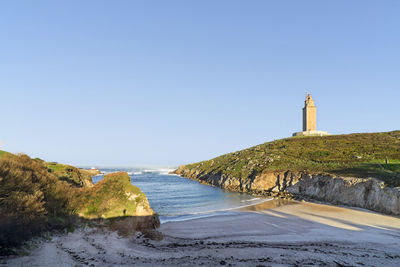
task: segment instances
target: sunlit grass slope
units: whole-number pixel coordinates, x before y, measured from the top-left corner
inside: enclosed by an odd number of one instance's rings
[[[105,175],[104,178],[93,187],[79,190],[79,213],[82,217],[89,218],[108,218],[125,216],[144,215],[149,215],[150,208],[148,204],[147,198],[144,193],[141,192],[139,188],[131,184],[130,176],[125,172],[119,172]],[[140,208],[142,210],[136,210]]]
[[[121,173],[106,175],[103,180],[95,185],[85,186],[81,183],[82,175],[79,169],[67,165],[45,162],[39,159],[32,159],[26,155],[14,155],[8,152],[0,151],[0,255],[6,255],[16,253],[14,249],[30,238],[38,235],[44,231],[57,229],[61,230],[73,228],[73,223],[78,216],[84,219],[116,218],[134,216],[134,215],[145,216],[153,214],[146,197],[139,189],[131,184],[129,174]],[[80,178],[75,182],[70,179]]]
[[[93,186],[93,185],[90,173],[88,171],[82,170],[72,166],[53,162],[42,162],[44,166],[48,169],[49,172],[54,172],[60,179],[65,181],[75,186],[80,187],[88,187]]]
[[[73,166],[54,162],[47,162],[38,158],[33,159],[42,165],[47,168],[48,172],[54,173],[59,179],[67,182],[74,186],[79,187],[89,187],[93,185],[91,178],[91,172],[88,170],[79,169]],[[15,159],[19,156],[5,151],[0,151],[0,159]]]
[[[202,173],[226,174],[232,177],[244,179],[257,175],[264,171],[286,170],[297,171],[302,171],[339,174],[348,176],[363,177],[374,177],[382,179],[390,186],[400,186],[400,131],[341,135],[306,137],[293,137],[265,143],[250,148],[220,156],[213,159],[183,166],[180,168],[198,171]],[[389,163],[385,164],[387,158]]]

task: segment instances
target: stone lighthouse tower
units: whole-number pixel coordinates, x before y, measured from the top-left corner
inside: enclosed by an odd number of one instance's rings
[[[317,131],[316,124],[317,123],[316,118],[316,113],[317,108],[311,95],[307,93],[306,95],[305,104],[303,110],[303,131],[301,132],[294,133],[293,136],[318,136],[329,135],[327,132],[323,131]]]
[[[311,95],[309,94],[306,95],[305,105],[303,109],[303,131],[307,132],[312,131],[316,131],[316,107],[313,100]]]

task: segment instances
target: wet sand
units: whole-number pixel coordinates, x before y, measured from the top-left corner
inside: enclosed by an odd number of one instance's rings
[[[165,235],[163,241],[152,241],[140,236],[128,238],[119,237],[116,233],[95,229],[80,229],[67,235],[54,236],[52,240],[43,244],[29,256],[11,259],[6,263],[11,266],[72,266],[76,265],[109,266],[135,265],[140,266],[213,266],[217,265],[240,266],[400,266],[400,218],[380,214],[359,209],[354,209],[314,203],[283,200],[274,200],[243,209],[233,214],[202,218],[178,222],[169,222],[162,225],[159,230]]]

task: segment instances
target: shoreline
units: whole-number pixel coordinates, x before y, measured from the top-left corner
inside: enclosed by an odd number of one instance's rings
[[[214,210],[202,211],[191,213],[175,215],[159,215],[161,225],[162,224],[170,222],[178,222],[191,220],[210,217],[219,216],[223,216],[235,214],[238,212],[244,211],[246,208],[262,204],[266,202],[274,201],[276,199],[274,198],[264,198],[260,197],[260,201],[256,203],[252,203],[247,205],[225,208]]]
[[[303,201],[276,199],[244,208],[231,214],[164,223],[158,228],[165,238],[160,241],[146,239],[139,233],[131,237],[122,237],[105,229],[89,228],[80,228],[66,235],[53,235],[52,240],[44,242],[28,256],[9,259],[4,263],[8,266],[53,266],[88,265],[101,266],[105,265],[118,266],[134,265],[141,266],[197,266],[201,265],[262,266],[324,265],[331,266],[400,266],[400,218],[369,211]]]
[[[396,234],[390,233],[384,242],[389,242],[389,237],[397,236],[393,241],[400,243],[400,218],[396,216],[387,215],[365,209],[354,207],[337,206],[327,203],[321,203],[283,199],[276,199],[236,210],[235,215],[223,214],[217,216],[195,219],[182,222],[173,222],[162,224],[159,230],[166,234],[172,231],[172,235],[177,234],[181,237],[187,235],[193,238],[213,238],[217,239],[222,236],[228,236],[234,232],[236,236],[246,237],[257,232],[260,241],[270,241],[270,236],[280,232],[280,224],[296,224],[299,230],[303,224],[307,228],[300,232],[296,231],[296,236],[292,239],[286,241],[300,240],[305,241],[319,240],[320,239],[348,241],[352,240],[349,236],[357,237],[354,232],[367,233],[370,229],[375,234],[375,230],[387,230]],[[241,226],[246,224],[252,226],[251,231],[239,230]],[[191,228],[199,230],[203,233],[197,237],[196,232],[185,231]],[[213,224],[212,229],[205,230],[207,224]],[[332,239],[332,232],[337,233],[336,237]],[[312,236],[313,231],[320,234]],[[346,231],[346,235],[342,235],[342,231]],[[272,227],[266,230],[265,226]],[[281,233],[280,241],[283,241]],[[272,229],[278,230],[275,233]],[[204,232],[200,230],[204,228]],[[329,233],[328,237],[325,233]]]

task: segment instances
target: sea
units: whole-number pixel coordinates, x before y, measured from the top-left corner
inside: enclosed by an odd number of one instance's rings
[[[228,214],[235,214],[237,209],[261,203],[269,199],[256,197],[243,193],[231,192],[225,191],[219,188],[201,184],[201,183],[169,173],[175,169],[165,167],[159,168],[137,167],[132,168],[100,168],[102,174],[92,177],[94,183],[99,182],[105,174],[114,172],[125,171],[130,175],[132,184],[140,188],[146,195],[153,210],[158,213],[161,223],[173,221],[180,221],[212,216]]]

